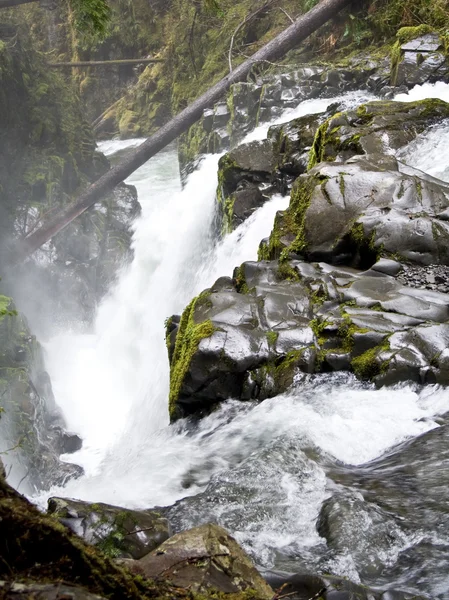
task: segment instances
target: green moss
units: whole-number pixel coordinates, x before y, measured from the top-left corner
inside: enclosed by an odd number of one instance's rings
[[[17,311],[13,308],[13,304],[12,299],[3,295],[0,295],[0,324],[4,318],[8,316],[12,317],[18,315]]]
[[[318,129],[315,135],[312,147],[309,154],[308,171],[321,162],[325,159],[325,147],[327,138],[327,134],[329,123],[329,121],[325,121]]]
[[[171,326],[173,321],[172,317],[168,317],[170,318],[167,318],[164,324],[165,326],[165,339],[167,350],[170,351],[171,344],[170,342]]]
[[[277,273],[281,280],[296,281],[300,281],[301,278],[297,270],[287,261],[280,260],[279,263]]]
[[[239,293],[246,294],[250,293],[246,280],[244,263],[241,266],[236,268],[234,272],[234,280],[236,288]]]
[[[397,31],[396,37],[399,43],[404,44],[417,38],[432,32],[433,34],[434,30],[430,25],[424,24],[420,24],[422,25],[403,27]]]
[[[313,193],[317,185],[320,181],[317,177],[313,176],[299,177],[295,182],[292,189],[288,212],[292,215],[293,219],[296,236],[290,248],[294,252],[299,253],[307,249],[307,242],[305,236],[305,216],[311,202]]]
[[[370,380],[380,374],[385,372],[388,367],[389,361],[381,361],[379,355],[383,352],[387,352],[390,348],[389,340],[387,340],[380,345],[368,350],[364,353],[351,361],[352,368],[356,376],[361,379]]]
[[[229,234],[233,229],[233,221],[234,209],[235,197],[231,196],[226,198],[224,202],[224,208],[223,213],[224,217],[223,219],[222,234]]]
[[[184,311],[181,318],[176,339],[174,351],[170,366],[170,380],[169,409],[170,415],[174,414],[176,407],[176,403],[178,399],[184,379],[188,371],[192,359],[197,350],[202,339],[212,336],[215,330],[215,328],[211,320],[207,320],[197,324],[194,319],[195,310],[206,301],[211,293],[207,290],[191,301]]]
[[[279,332],[270,330],[266,332],[266,336],[269,346],[274,348],[276,344],[277,340],[279,336]]]

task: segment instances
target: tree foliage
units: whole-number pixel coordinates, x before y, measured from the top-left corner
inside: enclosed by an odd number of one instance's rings
[[[72,23],[76,29],[87,34],[92,34],[100,38],[104,38],[106,34],[111,12],[110,8],[106,0],[70,0],[70,4],[74,18]]]

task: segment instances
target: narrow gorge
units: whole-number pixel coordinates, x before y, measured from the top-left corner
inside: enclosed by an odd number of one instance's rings
[[[100,34],[78,20],[105,3],[29,4],[0,10],[0,599],[161,599],[374,600],[449,599],[448,467],[449,385],[449,6],[445,0],[414,0],[409,6],[395,0],[354,1],[280,61],[255,64],[246,80],[237,84],[192,127],[21,263],[14,258],[19,242],[70,203],[205,90],[319,2],[227,2],[110,0]],[[51,62],[106,61],[156,56],[160,63],[65,69],[49,68]]]

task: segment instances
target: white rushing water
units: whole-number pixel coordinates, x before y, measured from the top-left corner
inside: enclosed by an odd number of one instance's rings
[[[180,189],[176,153],[173,149],[157,155],[127,181],[137,186],[143,214],[136,222],[133,243],[135,257],[99,308],[94,330],[90,335],[60,334],[46,345],[48,368],[58,402],[71,429],[83,437],[83,450],[66,458],[83,466],[87,474],[63,488],[50,490],[52,494],[133,507],[170,505],[182,498],[207,490],[217,500],[199,509],[192,503],[189,514],[182,508],[179,518],[184,526],[215,519],[232,531],[260,563],[274,565],[277,550],[290,553],[322,543],[314,527],[318,512],[329,491],[324,467],[310,457],[310,451],[348,465],[360,465],[378,457],[396,444],[438,426],[435,417],[449,411],[449,395],[443,388],[427,387],[424,391],[409,385],[381,391],[359,383],[350,375],[338,375],[305,382],[300,388],[257,405],[230,401],[196,425],[181,422],[169,427],[167,406],[169,370],[164,337],[164,320],[175,313],[180,313],[193,296],[246,260],[255,260],[259,241],[270,233],[275,213],[288,205],[288,198],[275,197],[219,244],[215,244],[213,232],[218,156],[207,156],[189,179],[184,189]],[[439,176],[448,166],[435,163],[442,148],[438,139],[441,128],[408,149],[402,160]],[[323,110],[336,100],[353,106],[371,97],[354,93],[341,98],[311,100],[288,112],[279,122]],[[107,141],[101,148],[111,154],[137,142]],[[350,559],[343,559],[333,570],[358,578]],[[249,135],[246,140],[263,139],[269,126],[265,124]],[[405,543],[403,538],[388,556],[396,556]],[[43,505],[49,493],[35,499]],[[430,94],[416,89],[407,99],[419,93]],[[430,146],[435,150],[434,159],[430,159]]]

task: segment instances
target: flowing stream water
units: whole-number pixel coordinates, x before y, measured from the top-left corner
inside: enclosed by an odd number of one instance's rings
[[[169,427],[167,404],[169,371],[164,336],[164,319],[183,310],[191,298],[244,261],[256,259],[259,241],[270,233],[276,211],[288,206],[287,197],[275,196],[222,241],[216,241],[215,208],[218,156],[206,156],[181,190],[176,152],[173,147],[153,158],[128,180],[138,188],[143,215],[135,222],[133,263],[122,271],[117,282],[99,308],[93,332],[89,334],[63,332],[46,343],[46,359],[57,402],[62,409],[69,428],[83,437],[83,449],[66,459],[84,466],[85,476],[33,499],[43,506],[49,494],[134,507],[171,506],[167,514],[177,530],[213,520],[232,532],[260,566],[294,572],[306,569],[335,573],[385,589],[390,586],[449,599],[449,476],[443,467],[448,459],[449,391],[440,387],[406,385],[377,390],[345,373],[307,378],[288,393],[258,404],[229,401],[197,424],[182,420]],[[401,153],[401,160],[449,181],[449,127],[443,125],[428,132]],[[352,107],[367,99],[367,95],[353,93],[340,98],[310,100],[285,113],[279,122],[324,109],[336,100]],[[328,544],[316,527],[323,502],[332,515],[338,535]],[[401,101],[434,95],[449,100],[448,85],[418,87]],[[104,142],[100,149],[110,155],[136,144],[136,140]],[[263,125],[250,134],[247,139],[263,139],[269,126]]]

